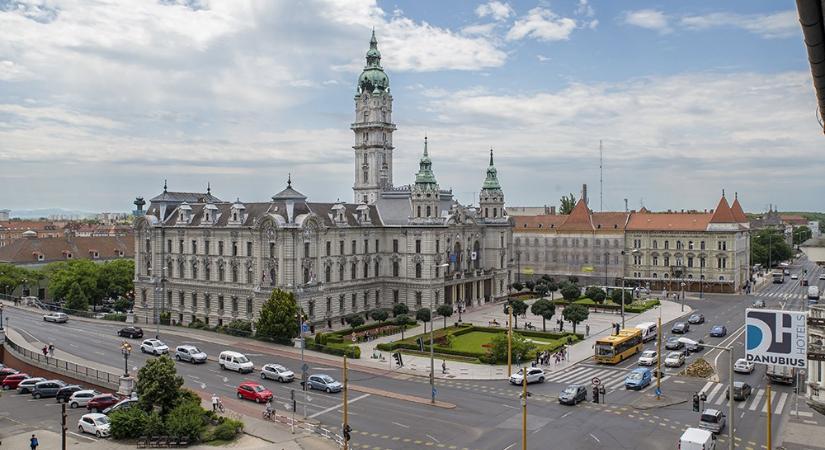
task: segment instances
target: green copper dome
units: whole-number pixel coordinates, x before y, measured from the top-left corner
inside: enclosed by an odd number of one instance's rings
[[[377,46],[377,40],[373,29],[372,36],[370,42],[370,48],[366,55],[366,65],[358,80],[358,86],[361,92],[380,93],[385,92],[389,90],[389,81],[388,77],[381,67],[380,62],[381,56]]]
[[[424,152],[419,164],[420,168],[416,176],[416,185],[433,185],[437,183],[433,172],[432,171],[432,162],[428,155],[428,143],[426,135],[425,140]]]
[[[490,154],[490,159],[489,166],[487,170],[487,175],[482,187],[485,190],[500,190],[501,187],[497,178],[497,170],[494,166],[493,159],[493,150],[491,147]]]

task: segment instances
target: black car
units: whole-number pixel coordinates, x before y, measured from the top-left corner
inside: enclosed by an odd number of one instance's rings
[[[59,390],[56,395],[56,400],[58,403],[67,402],[73,393],[84,389],[78,385],[67,385]]]
[[[686,350],[689,352],[698,352],[703,350],[704,348],[704,344],[703,340],[699,340],[694,342],[686,345]]]
[[[705,322],[705,318],[703,314],[699,313],[694,313],[689,317],[688,322],[691,324],[701,324]]]
[[[144,334],[142,328],[138,327],[126,327],[118,330],[118,336],[122,337],[135,338],[143,338]]]
[[[735,381],[733,385],[734,397],[734,401],[742,401],[747,400],[750,396],[752,392],[752,387],[748,384],[744,382],[739,381]],[[730,396],[730,391],[726,389],[726,400],[729,400]]]
[[[570,385],[563,390],[559,395],[558,400],[560,404],[575,405],[582,401],[586,401],[587,397],[587,390],[585,386],[579,385]]]
[[[676,322],[672,327],[671,332],[675,334],[684,334],[688,332],[689,330],[689,324],[684,322]]]
[[[675,337],[670,337],[672,338],[668,338],[665,345],[666,349],[671,350],[678,350],[684,347],[684,343],[680,341],[679,340],[679,339]]]

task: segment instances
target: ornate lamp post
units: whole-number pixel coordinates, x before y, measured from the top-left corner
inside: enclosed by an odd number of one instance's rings
[[[1,302],[0,305],[0,330],[4,330],[3,325],[3,310],[4,306]]]
[[[130,354],[132,350],[132,346],[128,342],[124,341],[121,345],[121,350],[124,357],[124,377],[129,377],[128,366],[128,359]]]

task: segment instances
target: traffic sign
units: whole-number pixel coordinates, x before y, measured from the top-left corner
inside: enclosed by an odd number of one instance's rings
[[[435,387],[433,387],[432,390],[432,395],[433,397],[437,396],[438,392],[437,388]]]
[[[592,380],[592,384],[596,386],[600,385],[601,383],[600,379],[597,377],[593,377]]]
[[[302,332],[305,333],[309,332],[309,324],[305,323],[302,323]]]

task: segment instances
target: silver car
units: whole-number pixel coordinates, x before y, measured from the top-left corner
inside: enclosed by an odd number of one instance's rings
[[[193,364],[204,363],[207,361],[207,354],[200,350],[194,345],[181,345],[176,348],[175,359],[179,361],[185,361],[193,363]]]
[[[58,312],[52,312],[43,316],[43,320],[47,322],[60,323],[66,323],[68,320],[68,315],[64,313]]]
[[[20,382],[17,387],[18,393],[22,394],[29,393],[33,390],[36,384],[43,381],[46,381],[46,379],[41,377],[34,377],[32,378],[28,378]]]
[[[266,364],[261,369],[260,375],[261,379],[267,379],[276,380],[283,383],[294,381],[294,373],[290,370],[279,364]]]

